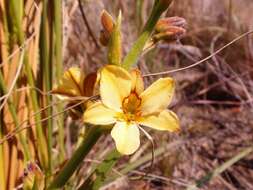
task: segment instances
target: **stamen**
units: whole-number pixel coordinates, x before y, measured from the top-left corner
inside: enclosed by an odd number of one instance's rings
[[[131,114],[136,115],[138,112],[141,104],[141,100],[135,91],[132,91],[129,96],[124,99],[122,105],[124,113],[129,114]]]

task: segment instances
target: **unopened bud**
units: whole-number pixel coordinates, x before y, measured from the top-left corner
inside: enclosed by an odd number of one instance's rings
[[[110,34],[113,30],[114,25],[114,21],[112,17],[107,11],[103,10],[102,14],[101,15],[101,23],[103,27],[104,30]]]
[[[104,46],[107,46],[109,42],[110,38],[110,35],[108,34],[109,33],[104,30],[101,30],[100,33],[99,39],[100,43]]]
[[[185,28],[186,24],[186,20],[184,18],[175,16],[176,17],[171,17],[160,19],[157,23],[155,28],[156,32],[163,32],[167,30],[172,26],[181,27],[181,28]]]
[[[107,11],[103,10],[101,14],[101,23],[103,27],[103,28],[100,33],[100,37],[99,40],[102,45],[107,46],[110,40],[110,37],[113,31],[113,29],[115,25],[114,21],[112,17]]]
[[[162,32],[160,32],[154,35],[153,38],[153,39],[155,42],[163,40],[167,42],[171,42],[179,39],[183,37],[182,36],[186,33],[186,30],[183,28],[175,26],[171,26],[169,27],[168,27],[166,31]]]

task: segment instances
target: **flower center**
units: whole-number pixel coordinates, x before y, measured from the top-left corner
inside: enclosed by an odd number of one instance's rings
[[[129,121],[137,120],[136,119],[136,117],[140,116],[140,111],[141,99],[136,92],[132,91],[129,96],[125,97],[122,103],[122,109],[126,118],[125,119]]]

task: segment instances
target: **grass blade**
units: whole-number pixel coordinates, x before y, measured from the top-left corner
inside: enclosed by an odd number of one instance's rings
[[[236,155],[222,164],[222,165],[218,167],[214,170],[206,175],[200,179],[196,181],[196,183],[188,187],[187,190],[196,190],[204,186],[210,181],[214,178],[222,173],[237,162],[248,155],[253,152],[253,146],[246,148]]]

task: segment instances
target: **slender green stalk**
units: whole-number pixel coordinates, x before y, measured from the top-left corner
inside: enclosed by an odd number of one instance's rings
[[[172,0],[166,0],[168,1],[165,6],[165,3],[162,3],[163,0],[160,0],[155,2],[153,9],[149,18],[143,30],[143,31],[137,40],[134,44],[129,52],[125,58],[122,66],[128,70],[132,65],[136,64],[137,61],[141,54],[144,47],[146,43],[149,39],[156,24],[161,15],[168,7]]]
[[[62,8],[61,0],[55,0],[53,1],[54,5],[54,19],[55,45],[55,64],[56,81],[59,81],[62,76],[62,69],[63,71],[62,62],[62,30],[61,26],[62,20],[61,6]],[[59,116],[57,121],[58,127],[58,139],[60,150],[60,160],[63,161],[65,154],[64,134],[64,129],[63,116]],[[61,110],[63,109],[63,105],[59,104],[57,107],[57,110]]]
[[[41,79],[42,89],[46,92],[50,91],[51,90],[52,78],[52,67],[53,47],[52,42],[53,44],[52,36],[52,29],[49,28],[50,21],[48,17],[48,8],[49,4],[47,0],[44,0],[43,3],[42,19],[41,26],[40,47],[40,68],[43,75]],[[52,171],[52,158],[51,154],[52,148],[52,119],[48,119],[46,123],[45,124],[47,127],[47,141],[48,163],[48,171],[47,175],[51,175]],[[45,99],[42,97],[44,104],[43,106],[46,106],[50,104],[51,100],[51,96],[46,96]],[[52,107],[48,108],[46,113],[47,115],[48,116],[52,115]]]
[[[203,177],[201,179],[197,180],[195,184],[188,187],[187,190],[196,190],[203,187],[205,185],[215,177],[219,175],[225,171],[227,169],[240,160],[248,155],[253,152],[253,146],[246,148],[238,154],[233,157],[232,158],[228,160],[220,166],[215,169],[214,170]]]
[[[36,134],[37,134],[39,154],[40,154],[41,158],[42,165],[44,169],[47,169],[48,165],[48,160],[47,151],[45,148],[46,144],[46,139],[43,132],[41,120],[41,116],[40,114],[36,114],[35,116],[36,130]],[[29,64],[27,55],[25,55],[25,70],[27,77],[29,86],[34,87],[35,87],[35,84],[34,80],[32,70]],[[37,91],[31,90],[29,94],[31,99],[32,106],[35,113],[39,113],[39,109],[40,110],[36,92]]]
[[[137,24],[138,30],[140,33],[141,28],[142,30],[143,20],[142,14],[143,4],[143,0],[137,0],[136,3],[136,14],[138,19],[137,20]]]
[[[81,145],[79,146],[70,159],[62,169],[60,172],[49,186],[48,190],[49,189],[51,189],[60,188],[64,186],[75,171],[80,165],[85,157],[96,143],[100,136],[102,135],[103,131],[100,127],[98,127],[92,126],[88,133],[86,135]]]
[[[94,170],[80,187],[79,190],[89,189],[90,190],[98,190],[104,182],[106,178],[107,173],[109,172],[116,163],[121,156],[121,154],[115,149],[114,149],[108,153],[102,163],[97,166],[95,170]]]
[[[12,26],[14,31],[13,31],[17,36],[18,40],[20,44],[23,43],[24,39],[24,33],[19,31],[23,31],[22,27],[22,23],[24,8],[24,1],[22,0],[10,0],[9,3],[10,3],[9,8],[10,6],[10,15],[12,15],[12,19],[10,21],[12,22]]]
[[[55,40],[55,57],[56,57],[55,61],[56,69],[56,78],[60,79],[62,76],[62,40],[62,27],[61,25],[62,19],[61,6],[62,8],[61,0],[55,0],[54,3],[54,22]]]

